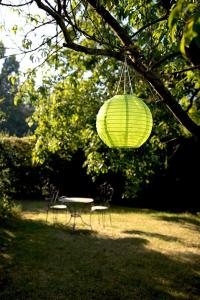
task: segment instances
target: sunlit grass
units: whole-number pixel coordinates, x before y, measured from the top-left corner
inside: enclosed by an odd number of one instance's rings
[[[66,226],[69,215],[64,214],[58,214],[56,223],[52,213],[49,217],[46,224],[46,212],[43,202],[24,202],[22,213],[22,219],[11,223],[5,228],[1,228],[0,248],[1,252],[0,261],[0,299],[17,299],[21,300],[52,299],[74,300],[109,299],[152,300],[156,299],[175,300],[200,300],[200,217],[189,214],[173,214],[148,210],[139,210],[116,207],[112,208],[112,227],[107,217],[105,227],[99,224],[97,214],[92,217],[92,231],[89,226],[84,226],[80,219],[77,219],[77,226],[74,232],[70,225]],[[84,221],[89,222],[91,215],[84,213]]]

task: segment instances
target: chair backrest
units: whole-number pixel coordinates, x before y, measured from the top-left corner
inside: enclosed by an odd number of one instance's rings
[[[55,187],[53,184],[50,184],[49,189],[49,195],[52,195],[56,188]]]
[[[59,189],[58,191],[55,186],[51,185],[49,188],[49,195],[44,199],[48,201],[48,206],[51,206],[52,205],[57,201],[59,193]]]
[[[109,203],[112,199],[114,191],[113,187],[109,184],[106,189],[106,198]]]
[[[59,193],[59,192],[60,191],[55,189],[52,196],[51,204],[55,204],[57,202]]]
[[[114,191],[113,187],[109,184],[106,182],[102,184],[98,187],[97,192],[98,193],[97,197],[97,201],[102,204],[106,205],[110,205],[110,203],[112,199]]]
[[[46,197],[45,197],[47,201],[50,197],[51,199],[53,195],[55,190],[56,190],[55,186],[52,184],[51,184],[47,186],[46,195]]]

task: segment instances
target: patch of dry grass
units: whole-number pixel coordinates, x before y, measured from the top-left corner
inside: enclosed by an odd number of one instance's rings
[[[66,220],[66,214],[58,215],[59,224],[54,224],[51,215],[46,223],[46,213],[43,202],[25,202],[23,208],[22,219],[10,224],[7,228],[1,228],[0,285],[0,299],[17,299],[21,300],[52,299],[70,300],[111,299],[115,300],[120,299],[152,300],[156,299],[175,300],[200,300],[200,217],[187,214],[174,214],[157,212],[149,210],[139,210],[116,207],[112,209],[112,226],[110,226],[109,219],[106,220],[106,227],[99,225],[97,214],[92,217],[92,230],[88,227],[83,226],[81,220],[77,219],[77,229],[73,232],[69,226],[65,226]],[[89,214],[83,214],[84,221],[89,221]]]

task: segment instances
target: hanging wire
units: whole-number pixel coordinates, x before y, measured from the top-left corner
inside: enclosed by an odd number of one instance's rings
[[[126,79],[127,65],[126,56],[125,54],[124,68],[124,96],[126,93]]]
[[[127,71],[129,83],[131,91],[131,94],[133,94],[133,90],[130,76],[129,69],[127,62],[127,59],[126,61]],[[125,58],[126,60],[126,57]]]
[[[153,98],[155,102],[155,103],[160,102],[162,102],[162,98],[161,97],[150,82],[148,81],[150,93],[151,93]]]
[[[121,70],[120,78],[117,86],[117,88],[115,94],[118,94],[119,87],[122,80],[122,76],[124,71],[125,65],[124,63]]]
[[[118,92],[120,85],[122,81],[122,77],[124,74],[124,94],[126,94],[127,80],[127,75],[128,77],[128,83],[130,87],[131,93],[132,94],[133,94],[133,90],[130,76],[129,69],[127,62],[127,59],[125,54],[124,62],[122,67],[119,81],[117,87],[115,94],[118,94]]]

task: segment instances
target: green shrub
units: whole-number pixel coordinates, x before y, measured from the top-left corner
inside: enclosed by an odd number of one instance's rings
[[[42,187],[44,184],[45,178],[44,171],[45,167],[33,165],[32,160],[32,150],[34,146],[34,138],[30,136],[21,138],[15,137],[6,137],[4,136],[0,138],[0,162],[1,166],[0,175],[0,185],[4,193],[9,196],[13,198],[32,198],[41,197],[42,191]]]
[[[0,156],[0,222],[3,218],[4,220],[10,214],[12,205],[9,197],[9,193],[11,189],[10,180],[10,170],[7,166],[6,160],[4,158],[3,153],[4,151],[0,144],[1,155]]]
[[[44,197],[45,188],[49,182],[53,184],[59,189],[60,194],[87,196],[91,195],[91,184],[90,177],[86,174],[86,170],[82,167],[84,159],[83,152],[81,151],[77,151],[72,158],[68,159],[60,157],[57,153],[53,154],[48,152],[48,159],[41,165],[34,164],[32,160],[32,150],[34,149],[35,141],[33,137],[25,137],[21,138],[17,137],[10,137],[2,136],[0,139],[0,163],[1,167],[0,172],[0,186],[5,195],[13,199],[19,199],[23,200],[32,199],[40,199]]]
[[[0,223],[6,219],[12,216],[13,214],[13,210],[14,204],[12,200],[11,202],[11,198],[10,198],[4,193],[0,193]]]

